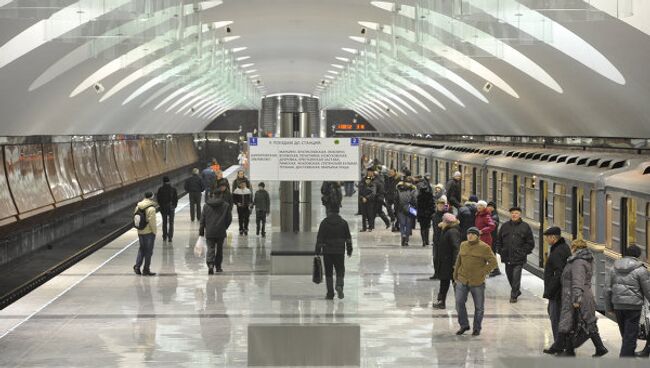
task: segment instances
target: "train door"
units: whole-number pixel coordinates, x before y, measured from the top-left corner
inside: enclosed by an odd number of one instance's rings
[[[548,205],[547,190],[548,184],[545,180],[540,180],[539,187],[539,212],[540,216],[539,241],[539,267],[544,267],[548,253],[548,244],[544,240],[543,232],[544,232],[548,225]]]
[[[513,206],[519,206],[519,183],[520,185],[519,179],[519,175],[513,175],[513,197],[512,195]]]

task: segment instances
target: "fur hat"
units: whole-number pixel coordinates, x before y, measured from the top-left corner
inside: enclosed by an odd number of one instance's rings
[[[452,223],[457,221],[457,220],[456,216],[451,213],[445,213],[442,218],[443,222],[448,223],[446,224]]]

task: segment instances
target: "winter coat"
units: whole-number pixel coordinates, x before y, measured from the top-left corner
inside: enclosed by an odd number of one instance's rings
[[[550,300],[556,300],[561,297],[561,276],[568,259],[571,255],[571,251],[564,238],[560,238],[556,244],[552,245],[544,268],[544,288],[543,297]]]
[[[254,206],[256,209],[256,211],[262,211],[266,213],[270,213],[270,197],[268,193],[265,189],[259,189],[259,190],[255,192],[254,199],[253,204],[254,202]]]
[[[348,224],[338,213],[330,213],[320,224],[317,236],[316,246],[315,250],[316,254],[335,254],[342,255],[346,253],[351,256],[353,250],[351,236]]]
[[[412,184],[404,182],[400,182],[397,187],[398,191],[397,203],[396,212],[398,211],[404,215],[410,216],[409,210],[409,206],[414,207],[416,206],[417,201],[416,199],[415,188]]]
[[[362,204],[366,204],[373,203],[375,202],[376,192],[376,187],[372,181],[368,184],[364,180],[360,182],[359,189],[359,198]],[[365,203],[361,200],[365,197],[366,201]]]
[[[461,243],[459,252],[454,266],[453,279],[457,282],[471,286],[481,286],[490,272],[497,267],[497,259],[489,246],[483,242],[478,240],[473,242],[467,241]]]
[[[492,232],[496,226],[492,218],[491,214],[491,210],[486,208],[482,211],[477,211],[476,215],[475,224],[474,226],[478,228],[481,231],[480,240],[491,246],[493,242],[492,236]]]
[[[226,232],[232,221],[232,203],[228,201],[229,192],[214,195],[209,197],[204,206],[200,222],[199,235],[211,239],[222,239],[227,236]]]
[[[240,188],[236,188],[233,192],[233,199],[235,203],[238,207],[243,207],[250,206],[252,202],[252,193],[250,189],[246,188],[242,189]]]
[[[251,188],[251,184],[248,178],[246,177],[241,178],[237,177],[233,182],[232,185],[231,192],[233,192],[238,188],[240,183],[243,182],[245,183],[245,187],[249,189]]]
[[[650,280],[647,269],[638,259],[631,257],[625,257],[615,261],[613,269],[609,272],[609,282],[606,289],[605,295],[605,299],[607,310],[641,310],[645,299],[650,302]]]
[[[199,174],[193,174],[193,175],[185,180],[184,185],[184,190],[188,193],[202,193],[206,189],[202,180],[198,175]]]
[[[324,181],[321,187],[321,200],[323,205],[327,208],[340,208],[342,201],[342,194],[341,187],[338,182]]]
[[[178,197],[177,190],[168,183],[164,183],[158,190],[156,196],[157,201],[161,211],[170,211],[176,208],[178,203]]]
[[[456,180],[452,178],[447,182],[446,187],[446,194],[449,204],[457,208],[461,207],[461,184],[460,180]]]
[[[384,183],[385,183],[385,191],[384,195],[387,202],[393,202],[397,200],[398,193],[397,186],[399,182],[399,178],[397,175],[393,177],[389,176],[386,176]]]
[[[213,187],[216,181],[216,172],[210,167],[206,167],[201,173],[201,178],[203,182],[203,187],[206,189],[214,188]]]
[[[417,191],[417,205],[418,213],[417,217],[420,222],[428,222],[430,221],[434,211],[434,206],[432,190],[428,181],[424,180],[416,185]]]
[[[529,225],[522,220],[515,222],[511,220],[504,223],[499,230],[496,239],[494,239],[494,247],[500,255],[503,263],[518,265],[524,265],[527,259],[527,255],[531,253],[534,248],[534,239],[532,231]]]
[[[476,207],[474,202],[466,202],[464,206],[461,206],[458,210],[458,219],[460,222],[461,240],[467,240],[467,230],[475,225],[476,217]]]
[[[433,239],[433,244],[434,248],[438,243],[442,234],[442,229],[438,226],[442,221],[444,214],[448,212],[444,210],[443,211],[439,211],[436,209],[432,216]],[[461,232],[460,228],[460,224],[459,227],[459,233]],[[462,233],[461,235],[461,241],[462,239]]]
[[[461,242],[460,237],[459,222],[457,221],[450,224],[446,224],[442,230],[442,234],[437,244],[437,254],[439,265],[436,272],[441,280],[451,280],[453,276],[453,269],[459,250]]]
[[[134,210],[134,216],[138,209],[144,210],[146,208],[145,212],[147,219],[147,226],[143,229],[137,231],[139,235],[156,234],[157,224],[156,220],[157,204],[154,200],[146,198],[139,202]]]
[[[592,291],[593,255],[591,251],[585,248],[579,250],[567,260],[567,264],[562,274],[561,285],[562,283],[561,309],[559,327],[559,333],[567,333],[572,330],[574,323],[574,303],[580,304],[579,312],[586,324],[592,332],[596,322],[596,306],[594,296]]]

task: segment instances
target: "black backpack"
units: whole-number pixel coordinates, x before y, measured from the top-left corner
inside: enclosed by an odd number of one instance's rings
[[[139,208],[137,210],[134,215],[133,222],[135,228],[139,230],[141,230],[145,229],[148,224],[148,222],[146,212],[149,208],[154,207],[150,205],[143,209]]]

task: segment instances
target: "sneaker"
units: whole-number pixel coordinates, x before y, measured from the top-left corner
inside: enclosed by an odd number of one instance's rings
[[[335,289],[339,299],[343,299],[344,298],[343,287],[341,286],[337,286]]]
[[[472,334],[472,336],[479,336],[480,334],[480,330],[474,330]]]
[[[334,294],[326,294],[326,295],[325,299],[328,300],[333,300],[334,298]]]
[[[517,298],[513,298],[511,297],[509,301],[511,303],[513,303],[511,304],[517,303]]]
[[[438,280],[439,278],[437,274],[435,274],[431,276],[428,278],[431,280]]]
[[[468,327],[461,327],[456,333],[456,335],[462,335],[466,332],[470,330],[470,328]]]
[[[142,272],[142,275],[147,276],[155,276],[156,274],[155,272],[151,272],[151,271],[146,270]]]
[[[133,269],[135,273],[135,274],[140,275],[141,275],[141,273],[140,269],[136,266],[134,264]]]
[[[555,355],[561,352],[562,352],[562,350],[556,349],[552,347],[545,349],[543,351],[544,354]]]
[[[445,301],[443,301],[433,302],[432,307],[434,309],[446,309],[446,305]]]

